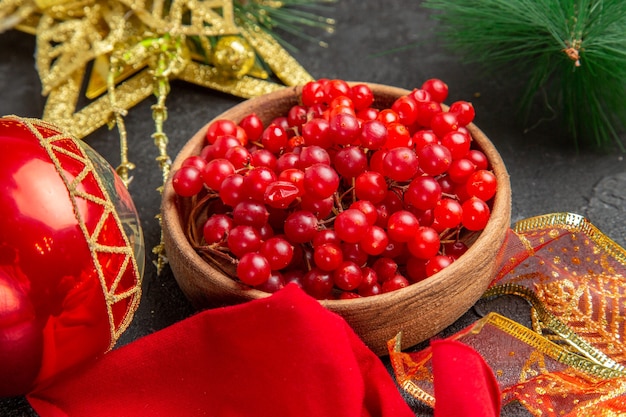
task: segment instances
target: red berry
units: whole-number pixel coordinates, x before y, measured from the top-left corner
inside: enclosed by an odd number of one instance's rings
[[[207,162],[207,160],[197,155],[186,157],[181,166],[192,166],[196,168],[200,171],[203,169]]]
[[[432,100],[430,95],[426,90],[420,89],[413,89],[409,95],[417,102],[430,101]]]
[[[231,162],[223,158],[219,158],[208,162],[201,173],[205,184],[214,191],[220,191],[222,183],[227,177],[235,173],[235,168]]]
[[[486,156],[483,152],[479,150],[471,149],[468,153],[467,158],[473,162],[476,167],[477,170],[486,169],[487,169],[489,164]]]
[[[264,203],[275,208],[284,209],[288,208],[301,194],[301,192],[297,185],[288,181],[274,181],[267,186],[264,195]]]
[[[338,79],[333,79],[328,81],[322,86],[325,96],[325,100],[328,104],[334,99],[339,96],[349,96],[351,91],[350,87],[346,81]]]
[[[384,146],[387,140],[388,134],[387,127],[383,123],[378,120],[371,120],[363,123],[360,136],[360,144],[364,147],[368,149],[375,150],[380,148]]]
[[[482,200],[476,197],[472,197],[462,204],[463,214],[462,223],[464,227],[471,231],[479,231],[485,229],[490,217],[490,210],[487,204]]]
[[[428,176],[421,176],[412,180],[403,196],[405,203],[422,211],[434,208],[437,203],[441,198],[442,193],[440,184],[432,177]]]
[[[450,152],[453,160],[454,160],[466,157],[466,156],[470,149],[471,143],[471,137],[467,134],[463,132],[457,131],[453,131],[448,133],[441,138],[441,145],[445,146]]]
[[[439,138],[435,135],[433,131],[424,129],[425,130],[418,130],[413,134],[412,139],[416,152],[423,148],[426,145],[439,142]]]
[[[348,146],[339,150],[334,157],[333,164],[338,174],[345,178],[353,178],[366,170],[368,166],[368,159],[363,149],[357,146]]]
[[[235,136],[227,135],[224,135],[217,137],[212,145],[211,159],[225,158],[225,156],[230,149],[238,146],[242,146],[239,140]]]
[[[304,173],[303,186],[306,194],[316,199],[325,199],[333,195],[337,191],[339,184],[339,177],[337,173],[333,168],[326,164],[318,163],[306,168]]]
[[[259,285],[267,281],[270,277],[271,271],[269,263],[265,257],[258,253],[251,252],[243,255],[240,259],[237,266],[237,277],[244,283],[253,286]]]
[[[347,209],[337,215],[334,224],[335,231],[338,237],[345,242],[354,243],[358,242],[365,237],[367,230],[369,227],[365,214],[359,210],[355,209]]]
[[[408,243],[408,248],[412,255],[421,259],[430,259],[438,253],[440,246],[439,234],[432,228],[422,226]]]
[[[288,140],[288,136],[285,129],[280,126],[272,124],[264,130],[261,138],[261,142],[264,148],[274,154],[279,154],[287,146]]]
[[[317,267],[325,271],[335,271],[343,261],[343,254],[340,245],[335,243],[326,243],[321,245],[314,247],[313,255],[313,259]]]
[[[448,87],[446,83],[439,79],[433,78],[425,81],[422,85],[422,89],[426,91],[430,94],[432,100],[442,103],[445,101],[448,95]]]
[[[333,143],[343,145],[353,144],[360,135],[360,125],[356,116],[344,113],[340,113],[329,119],[329,134]]]
[[[239,123],[239,127],[243,128],[246,133],[248,140],[254,142],[259,140],[264,129],[263,123],[259,116],[254,113],[246,115]]]
[[[461,241],[456,241],[452,242],[448,242],[443,244],[444,252],[447,255],[453,258],[453,259],[457,259],[467,251],[468,249],[467,245]]]
[[[272,271],[267,281],[259,285],[255,286],[256,289],[269,293],[274,293],[278,291],[283,288],[284,288],[285,284],[285,280],[283,274],[277,271]]]
[[[473,162],[465,158],[453,160],[448,170],[448,175],[450,180],[455,183],[459,184],[463,184],[467,182],[468,178],[475,172],[475,166]]]
[[[395,181],[401,182],[411,180],[417,172],[418,168],[418,158],[414,151],[407,147],[396,147],[387,152],[383,160],[383,171],[385,175]]]
[[[468,195],[477,197],[485,201],[487,201],[495,195],[497,187],[497,180],[495,175],[491,171],[483,170],[478,170],[470,175],[467,181],[466,188]]]
[[[360,245],[363,251],[370,255],[376,256],[377,255],[381,255],[385,250],[389,242],[388,236],[384,229],[378,226],[374,225],[368,228],[365,235],[359,242]]]
[[[204,182],[200,170],[194,166],[189,165],[187,166],[183,166],[175,172],[172,178],[172,185],[175,192],[182,197],[190,197],[199,193],[204,188]]]
[[[358,84],[351,87],[350,96],[356,110],[360,110],[368,108],[371,106],[374,100],[374,96],[372,91],[368,85],[364,84]]]
[[[313,247],[319,246],[323,244],[328,243],[340,244],[341,242],[333,229],[324,229],[316,232],[312,242]]]
[[[247,198],[244,188],[243,189],[244,177],[239,174],[233,174],[223,179],[219,193],[220,198],[224,204],[228,205],[232,207],[236,206],[239,202]]]
[[[427,278],[426,268],[425,267],[427,260],[414,257],[411,256],[407,261],[405,266],[408,280],[413,283],[419,282]]]
[[[398,290],[406,287],[410,284],[408,280],[403,276],[398,274],[389,280],[383,282],[382,287],[382,292],[385,293]]]
[[[431,276],[442,270],[453,263],[455,261],[452,257],[444,255],[437,255],[427,261],[425,267],[425,271],[427,276]]]
[[[248,225],[259,229],[265,225],[269,218],[269,213],[265,205],[261,202],[250,200],[243,200],[234,207],[232,213],[233,221],[238,225]]]
[[[231,162],[235,168],[238,170],[245,167],[250,163],[251,159],[251,155],[249,151],[244,147],[240,145],[228,149],[225,154],[224,158]]]
[[[377,117],[380,110],[369,107],[358,111],[356,115],[358,119],[363,121],[363,122],[376,120]]]
[[[430,127],[433,131],[439,138],[443,138],[447,133],[458,130],[459,124],[456,116],[454,113],[444,112],[439,112],[433,116],[430,123]]]
[[[330,297],[334,282],[331,273],[322,270],[318,268],[313,268],[304,275],[302,279],[302,285],[304,289],[308,294],[317,299],[326,299]]]
[[[433,117],[437,114],[442,113],[442,108],[440,103],[433,101],[421,101],[417,103],[416,122],[425,127],[430,127]]]
[[[301,196],[300,204],[300,208],[303,210],[309,211],[315,215],[319,220],[324,219],[328,217],[332,211],[334,207],[334,200],[332,196],[324,199],[319,199],[305,194]]]
[[[390,216],[387,223],[387,231],[390,238],[395,241],[400,242],[408,242],[415,234],[419,227],[419,222],[415,215],[406,210],[399,210]]]
[[[314,118],[303,125],[302,130],[302,135],[306,145],[310,146],[315,145],[319,146],[325,149],[330,147],[333,144],[330,136],[329,122],[327,120],[320,118]]]
[[[246,253],[258,251],[262,243],[260,234],[254,227],[246,225],[240,225],[232,228],[229,233],[227,239],[227,244],[229,249],[236,257],[240,258]]]
[[[375,224],[377,219],[377,209],[375,205],[371,201],[365,200],[357,200],[350,205],[349,208],[354,209],[360,210],[362,212],[366,215],[367,221],[370,226]]]
[[[256,149],[251,153],[250,160],[250,165],[253,167],[265,167],[273,171],[274,171],[277,163],[277,159],[275,155],[271,152],[265,149]]]
[[[301,95],[301,100],[305,106],[309,107],[322,102],[324,98],[324,91],[322,87],[322,83],[318,81],[313,81],[306,83],[303,87]]]
[[[449,111],[456,114],[460,125],[465,126],[471,123],[475,116],[475,112],[474,108],[472,104],[466,101],[455,101],[450,107]]]
[[[403,124],[399,122],[394,122],[387,124],[387,139],[384,147],[387,149],[392,149],[396,147],[407,147],[412,146],[412,141],[410,133],[407,127]]]
[[[287,217],[284,227],[284,232],[289,240],[294,243],[303,243],[312,240],[318,228],[318,221],[315,215],[309,211],[302,210],[294,212]]]
[[[379,282],[387,281],[394,277],[397,273],[398,269],[398,265],[396,261],[390,258],[385,257],[381,257],[376,260],[372,265],[373,272],[375,272]]]
[[[307,120],[307,107],[299,105],[294,105],[289,111],[287,116],[287,120],[290,127],[299,127],[303,125]]]
[[[399,117],[396,112],[391,109],[384,109],[379,111],[377,115],[376,120],[380,121],[381,122],[386,126],[390,124],[390,123],[394,123],[399,122]]]
[[[417,118],[418,106],[417,102],[409,95],[399,97],[392,105],[391,109],[397,113],[399,118],[399,122],[405,125],[411,125],[415,122]]]
[[[437,204],[434,209],[434,220],[442,229],[451,228],[455,228],[460,225],[462,218],[462,206],[458,201],[448,198],[442,198]]]
[[[363,280],[363,274],[359,265],[350,261],[344,261],[333,271],[333,283],[340,289],[346,291],[350,291],[358,288]]]
[[[299,154],[299,160],[298,167],[303,170],[308,167],[315,164],[319,163],[321,164],[330,165],[331,158],[327,150],[321,147],[316,145],[308,146],[302,148]]]
[[[212,244],[224,242],[230,231],[234,226],[234,222],[228,215],[222,214],[215,214],[208,218],[203,227],[203,236],[206,243],[210,245]]]
[[[387,191],[387,184],[383,175],[380,173],[372,171],[366,171],[357,177],[355,183],[355,192],[358,199],[367,200],[375,204],[380,203],[385,198]]]
[[[285,239],[281,237],[271,237],[263,242],[260,249],[260,252],[268,261],[272,270],[279,270],[287,267],[291,263],[294,252],[293,246]]]
[[[226,119],[216,119],[208,126],[206,134],[206,138],[209,144],[213,144],[218,137],[226,135],[236,137],[237,133],[237,125],[233,121]]]
[[[418,151],[419,167],[423,172],[431,176],[441,175],[447,171],[452,161],[452,157],[450,151],[445,146],[435,143],[427,145]]]

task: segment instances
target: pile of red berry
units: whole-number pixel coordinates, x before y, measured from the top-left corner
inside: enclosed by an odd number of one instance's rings
[[[490,216],[489,202],[496,193],[497,183],[484,152],[473,147],[472,136],[465,127],[474,119],[474,107],[466,101],[456,101],[447,109],[442,105],[448,94],[448,86],[438,78],[429,80],[385,109],[376,108],[372,91],[366,84],[350,85],[344,81],[323,79],[304,85],[299,103],[267,125],[254,113],[237,122],[220,118],[209,125],[206,134],[207,142],[200,155],[188,157],[173,175],[172,184],[178,196],[194,198],[194,203],[207,218],[197,233],[201,237],[195,245],[199,253],[229,261],[236,269],[236,278],[248,285],[271,293],[290,282],[295,282],[318,299],[369,296],[402,288],[431,276],[452,263],[466,251],[469,237],[485,228]]]

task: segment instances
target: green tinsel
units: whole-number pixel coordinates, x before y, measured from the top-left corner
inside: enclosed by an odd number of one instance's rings
[[[463,55],[468,62],[477,62],[492,70],[504,70],[512,77],[522,77],[527,86],[520,100],[520,113],[527,118],[533,105],[541,102],[561,117],[576,146],[589,145],[604,148],[614,141],[624,151],[620,135],[626,125],[626,3],[622,0],[484,0],[473,2],[462,0],[426,0],[422,6],[438,11],[432,15],[441,22],[437,30],[449,46]]]

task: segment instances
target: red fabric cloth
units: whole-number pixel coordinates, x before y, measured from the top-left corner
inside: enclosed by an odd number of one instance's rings
[[[269,298],[230,307],[205,311],[107,354],[95,362],[81,366],[29,394],[26,398],[41,417],[206,416],[309,416],[342,417],[383,416],[395,417],[414,416],[383,364],[364,344],[341,317],[330,312],[292,284]]]
[[[498,383],[491,369],[478,352],[463,343],[453,340],[439,340],[431,342],[432,350],[432,362],[434,389],[436,401],[434,417],[500,417],[501,395]]]

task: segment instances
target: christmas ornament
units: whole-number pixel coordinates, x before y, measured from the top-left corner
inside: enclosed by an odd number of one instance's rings
[[[626,278],[626,251],[601,232],[581,216],[569,213],[558,213],[531,218],[517,223],[509,235],[503,249],[499,274],[485,294],[486,298],[504,295],[515,295],[525,298],[531,306],[533,330],[497,313],[492,313],[450,338],[469,345],[481,353],[495,373],[502,392],[503,403],[518,401],[536,416],[593,416],[592,410],[611,410],[616,415],[626,414],[626,349],[623,343],[626,331],[623,325],[624,309],[624,286]],[[434,407],[436,399],[433,394],[431,352],[430,348],[414,353],[402,353],[392,340],[390,346],[392,363],[399,382],[411,395]]]
[[[423,5],[436,11],[433,15],[441,24],[438,31],[448,44],[470,62],[477,62],[494,71],[501,71],[512,79],[525,81],[525,91],[520,98],[520,113],[527,122],[533,107],[545,109],[543,119],[559,119],[571,136],[575,145],[605,147],[614,142],[623,150],[623,143],[619,136],[626,126],[626,30],[626,3],[620,0],[589,0],[567,1],[547,0],[532,2],[521,0],[504,1],[494,0],[483,1],[471,6],[460,0],[427,0]]]
[[[104,124],[117,125],[120,139],[120,163],[116,170],[126,185],[133,179],[130,173],[135,166],[128,158],[128,140],[123,118],[130,108],[152,95],[157,98],[152,110],[156,129],[152,136],[158,151],[157,161],[164,182],[169,175],[170,158],[167,152],[168,138],[163,127],[167,117],[166,98],[170,90],[170,80],[178,79],[245,98],[261,95],[289,85],[302,84],[313,79],[277,40],[274,29],[279,28],[306,36],[300,28],[307,25],[332,31],[333,21],[302,10],[293,10],[287,6],[309,6],[334,0],[243,1],[217,0],[130,1],[0,0],[0,30],[13,27],[35,34],[37,38],[36,63],[46,100],[43,119],[56,125],[75,137],[82,139]],[[158,254],[157,269],[161,270],[165,262],[162,243],[153,250]],[[82,92],[85,83],[86,87],[84,98]],[[87,101],[83,108],[78,104]]]
[[[69,368],[110,350],[129,324],[139,303],[144,262],[143,238],[136,210],[124,184],[102,157],[82,142],[64,133],[55,126],[42,121],[8,116],[0,120],[0,396],[23,394],[33,387]]]

